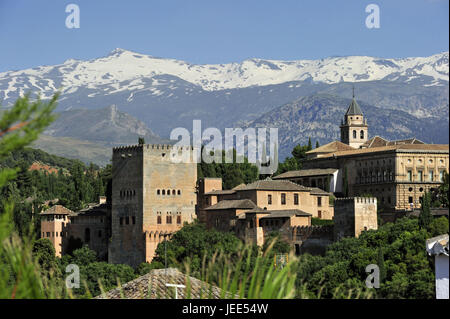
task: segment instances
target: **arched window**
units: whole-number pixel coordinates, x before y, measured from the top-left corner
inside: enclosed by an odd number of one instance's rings
[[[170,190],[167,190],[167,195],[170,195]]]
[[[364,132],[362,129],[360,132],[360,139],[364,139]]]
[[[178,190],[178,195],[181,195],[181,190]]]
[[[157,195],[160,195],[160,190],[158,188],[157,193]]]
[[[353,130],[353,138],[356,139],[357,135],[357,134],[356,130]]]
[[[162,193],[162,195],[165,195],[165,190],[163,188]]]

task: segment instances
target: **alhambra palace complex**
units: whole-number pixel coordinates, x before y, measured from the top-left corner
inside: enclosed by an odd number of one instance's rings
[[[286,172],[271,179],[261,180],[227,190],[222,189],[222,180],[218,178],[204,178],[197,180],[197,163],[174,163],[170,158],[171,145],[138,145],[113,148],[112,199],[102,198],[99,204],[93,205],[79,212],[73,212],[60,205],[56,205],[41,213],[41,236],[52,240],[58,257],[66,252],[71,241],[77,240],[95,250],[100,257],[112,263],[122,263],[136,266],[143,262],[151,262],[158,244],[181,228],[184,222],[192,222],[197,219],[209,228],[233,232],[245,242],[261,245],[271,232],[276,231],[292,245],[292,249],[298,254],[304,251],[319,252],[330,243],[346,236],[358,236],[363,231],[377,228],[377,214],[384,219],[395,218],[420,207],[420,199],[424,192],[440,186],[445,171],[449,169],[449,145],[426,144],[416,139],[389,141],[377,136],[370,139],[367,121],[354,97],[341,123],[341,141],[335,141],[307,152],[307,157],[302,170]],[[311,226],[312,217],[323,219],[334,219],[334,226]],[[330,195],[335,195],[336,200],[330,202]]]

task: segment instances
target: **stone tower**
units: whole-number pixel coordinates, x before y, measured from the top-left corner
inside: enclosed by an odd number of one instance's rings
[[[124,263],[135,267],[143,262],[150,262],[154,256],[157,245],[165,239],[169,239],[172,234],[181,228],[184,222],[192,222],[195,217],[197,167],[196,162],[191,159],[194,151],[191,146],[178,147],[169,145],[133,145],[135,146],[118,147],[113,149],[112,194],[112,205],[111,220],[112,234],[108,257],[110,263]],[[176,153],[187,151],[191,160],[179,163],[173,160]]]
[[[377,199],[373,197],[352,197],[350,198],[336,198],[334,208],[334,236],[335,240],[339,240],[344,237],[358,237],[364,231],[378,228],[377,219]]]
[[[357,103],[353,92],[353,98],[351,104],[350,104],[342,122],[340,126],[341,134],[341,142],[353,147],[358,148],[368,140],[368,126],[361,109]]]

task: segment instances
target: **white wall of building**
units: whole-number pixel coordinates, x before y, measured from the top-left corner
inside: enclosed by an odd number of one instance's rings
[[[449,299],[449,256],[444,254],[440,254],[435,256],[435,263],[436,285],[436,299]]]

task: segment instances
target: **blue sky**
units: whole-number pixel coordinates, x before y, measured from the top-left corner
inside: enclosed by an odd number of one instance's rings
[[[252,57],[285,60],[325,58],[329,56],[364,55],[388,57],[426,56],[448,50],[449,40],[449,0],[394,0],[380,1],[348,0],[220,0],[166,0],[162,1],[142,0],[115,1],[97,0],[74,0],[70,1],[54,0],[0,0],[0,71],[13,70],[61,63],[70,58],[89,59],[104,56],[117,47],[155,56],[175,58],[194,63],[219,63],[238,62]],[[379,4],[381,25],[380,29],[368,29],[365,25],[366,16],[365,7],[371,3]],[[66,15],[65,8],[68,3],[76,3],[80,8],[80,29],[68,29],[65,25]]]

